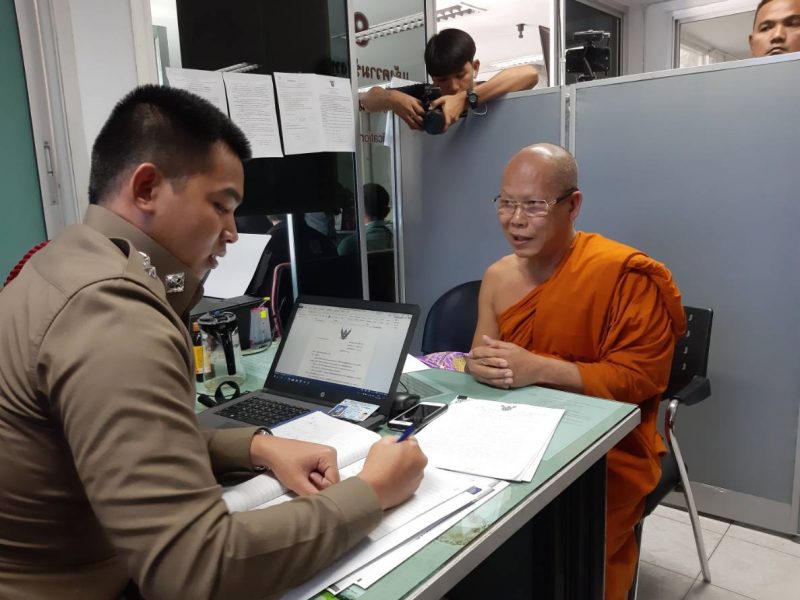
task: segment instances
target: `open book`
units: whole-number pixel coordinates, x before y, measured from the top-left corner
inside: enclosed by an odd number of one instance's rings
[[[381,438],[378,434],[359,426],[331,417],[324,413],[317,411],[276,427],[272,430],[276,436],[328,445],[334,447],[337,451],[338,464],[342,478],[355,473],[344,470],[349,466],[355,466],[365,458],[371,446]],[[291,499],[287,489],[272,476],[267,474],[262,474],[238,485],[229,488],[222,494],[230,513],[249,510]]]

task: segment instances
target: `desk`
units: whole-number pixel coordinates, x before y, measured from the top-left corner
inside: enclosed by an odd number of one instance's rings
[[[513,575],[530,576],[538,595],[544,598],[602,599],[603,595],[605,516],[606,452],[640,423],[640,413],[636,406],[534,387],[511,391],[498,390],[475,382],[470,376],[441,370],[430,370],[413,373],[421,380],[438,384],[452,390],[451,400],[456,394],[567,409],[532,482],[511,485],[367,590],[351,587],[339,596],[367,600],[384,600],[398,598],[438,599],[487,559],[497,563],[497,555],[490,557],[496,550],[507,552],[510,545],[503,546],[515,533],[520,532],[511,542],[519,546],[520,542],[530,550],[530,571],[518,568],[519,563],[510,566]],[[247,378],[260,386],[267,370],[276,349],[270,349],[247,358],[253,369]],[[476,592],[475,597],[502,596]]]

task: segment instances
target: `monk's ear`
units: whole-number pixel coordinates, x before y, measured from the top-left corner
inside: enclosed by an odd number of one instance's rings
[[[582,191],[576,191],[566,200],[568,204],[569,210],[569,217],[571,222],[575,222],[579,214],[582,203]]]

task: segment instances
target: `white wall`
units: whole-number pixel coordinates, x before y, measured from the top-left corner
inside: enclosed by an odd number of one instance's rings
[[[89,155],[95,138],[116,102],[137,85],[137,78],[130,7],[128,0],[70,0],[71,19],[81,105],[87,148]]]
[[[77,220],[81,218],[88,203],[87,195],[92,144],[115,103],[140,82],[152,81],[155,65],[146,64],[154,55],[149,27],[149,10],[144,10],[146,0],[43,0],[42,4],[52,18],[52,26],[43,35],[52,35],[57,57],[48,64],[48,70],[58,79],[63,96],[64,120],[62,126],[66,129],[76,192]]]
[[[150,0],[150,4],[152,20],[152,24],[162,26],[166,28],[167,34],[169,58],[169,66],[176,67],[181,67],[181,58],[179,32],[177,16],[176,0]]]

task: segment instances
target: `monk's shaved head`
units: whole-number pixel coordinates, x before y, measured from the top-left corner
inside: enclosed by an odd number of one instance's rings
[[[521,177],[540,177],[546,184],[549,193],[557,195],[567,190],[578,187],[577,182],[577,164],[574,157],[565,149],[558,145],[546,143],[540,143],[525,147],[515,154],[509,162],[504,173],[504,179],[510,175]]]

